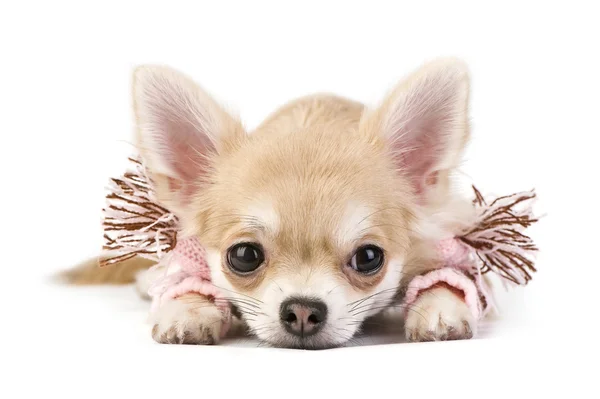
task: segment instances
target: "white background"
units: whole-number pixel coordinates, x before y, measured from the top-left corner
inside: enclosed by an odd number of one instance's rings
[[[326,2],[214,2],[71,2],[2,2],[0,13],[1,244],[3,260],[0,324],[0,398],[52,396],[98,398],[203,397],[383,397],[520,397],[553,394],[577,398],[597,397],[598,321],[598,157],[600,70],[598,12],[593,2],[387,2],[340,3]],[[47,277],[95,253],[101,244],[100,214],[107,177],[120,173],[131,148],[130,74],[133,67],[143,63],[166,63],[191,75],[224,103],[238,111],[250,129],[285,100],[316,91],[329,91],[372,104],[380,99],[398,79],[428,59],[448,55],[462,57],[471,66],[473,136],[463,168],[467,179],[489,193],[504,194],[536,187],[540,197],[536,210],[548,215],[532,232],[542,251],[538,260],[539,271],[529,286],[502,295],[503,319],[476,341],[381,345],[313,352],[258,348],[252,340],[229,346],[205,347],[155,345],[144,320],[148,305],[137,298],[131,287],[76,289],[50,286]]]

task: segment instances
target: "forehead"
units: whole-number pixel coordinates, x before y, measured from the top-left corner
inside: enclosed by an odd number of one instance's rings
[[[352,245],[356,240],[372,232],[373,222],[371,217],[374,214],[371,207],[354,199],[347,199],[340,201],[333,201],[321,205],[318,200],[312,199],[305,195],[299,194],[300,196],[290,201],[279,201],[275,199],[267,199],[262,195],[263,200],[254,200],[244,209],[239,210],[248,216],[240,224],[248,229],[256,228],[268,236],[280,238],[281,244],[286,246],[287,240],[294,242],[305,242],[314,245],[321,241],[326,241],[338,247],[344,247]]]
[[[278,255],[295,260],[308,260],[320,256],[344,257],[358,245],[368,241],[382,246],[406,233],[405,220],[401,201],[393,195],[385,196],[379,194],[371,195],[378,190],[369,190],[368,196],[360,186],[366,182],[351,183],[331,177],[320,181],[316,179],[310,179],[305,182],[284,180],[265,182],[261,188],[246,195],[240,195],[236,201],[237,194],[230,197],[232,208],[224,211],[226,215],[237,215],[222,236],[224,241],[245,238],[254,239],[277,251]],[[221,247],[226,247],[231,243],[223,242]],[[224,217],[218,216],[216,220],[222,222]]]
[[[404,205],[403,189],[391,175],[392,170],[378,148],[355,133],[348,133],[344,135],[309,132],[304,132],[275,139],[271,137],[257,137],[249,141],[237,151],[222,159],[216,170],[217,176],[207,202],[213,205],[207,212],[209,219],[238,215],[240,223],[235,228],[261,228],[271,236],[279,239],[282,246],[304,243],[315,245],[325,242],[332,246],[344,246],[368,232],[368,227],[384,224],[386,218],[392,220],[401,218]]]

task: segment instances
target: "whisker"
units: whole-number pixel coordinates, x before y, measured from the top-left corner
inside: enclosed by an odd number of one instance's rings
[[[355,305],[353,304],[359,305],[365,301],[378,295],[395,291],[399,288],[397,287],[393,287],[391,288],[385,289],[363,298],[356,301],[351,302],[346,305],[346,306],[350,306]],[[349,310],[352,311],[352,309]]]
[[[202,305],[201,305],[190,307],[190,310],[194,310],[195,311],[201,309],[214,307],[214,304],[204,304]],[[251,311],[246,311],[243,313],[252,316],[257,316],[259,315]]]
[[[260,308],[260,305],[254,303],[248,300],[231,297],[223,297],[221,298],[216,298],[215,301],[222,301],[234,303],[238,303],[250,306],[257,308]]]
[[[415,305],[408,306],[400,304],[396,305],[392,304],[390,305],[379,307],[375,307],[371,309],[364,310],[353,315],[355,315],[356,316],[363,313],[367,312],[371,310],[378,310],[392,308],[399,308],[414,312],[418,314],[420,316],[425,320],[427,320],[425,316],[419,312],[414,309]],[[420,309],[423,310],[425,309]]]
[[[242,302],[231,301],[223,299],[213,301],[218,304],[228,304],[232,305],[241,310],[257,313],[261,310],[261,308],[256,306],[250,306]]]
[[[276,285],[283,294],[284,291],[283,290],[277,282],[272,278],[267,278],[268,281],[270,281]]]
[[[352,313],[365,308],[373,306],[386,305],[392,304],[394,300],[392,299],[394,298],[390,298],[387,300],[377,300],[371,303],[365,304],[360,304],[360,306],[357,306],[351,309],[349,312]]]
[[[327,295],[331,294],[333,291],[341,287],[343,285],[341,284],[338,285],[329,291],[328,291]]]
[[[337,331],[331,331],[331,333],[335,333],[338,337],[342,338],[345,342],[344,341],[343,345],[346,345],[348,342],[356,345],[361,346],[362,344],[363,343],[358,340],[358,337],[355,337],[354,334],[346,335],[342,334]]]
[[[267,329],[276,328],[276,325],[280,322],[278,321],[272,321],[270,322],[266,322],[254,327],[249,326],[250,331],[254,334],[257,334],[259,330],[260,331]]]
[[[261,304],[264,304],[264,302],[253,297],[242,293],[236,292],[232,290],[227,289],[223,287],[217,286],[216,284],[212,283],[213,286],[219,289],[226,291],[231,292],[235,294],[243,296],[255,301]]]

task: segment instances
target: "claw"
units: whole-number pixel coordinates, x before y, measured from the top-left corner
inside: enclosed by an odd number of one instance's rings
[[[473,333],[471,328],[469,324],[465,319],[463,322],[463,326],[465,330],[465,338],[470,339],[473,337]]]

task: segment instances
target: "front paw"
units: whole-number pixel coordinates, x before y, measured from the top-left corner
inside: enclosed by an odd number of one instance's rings
[[[476,329],[476,320],[465,302],[447,288],[434,288],[422,293],[408,311],[405,323],[405,331],[407,340],[413,342],[436,341],[468,339],[472,338]]]
[[[216,344],[219,340],[224,321],[222,311],[210,301],[201,295],[192,294],[188,294],[165,303],[157,310],[152,320],[154,324],[152,331],[152,336],[155,341],[166,344],[198,344],[209,345]]]

